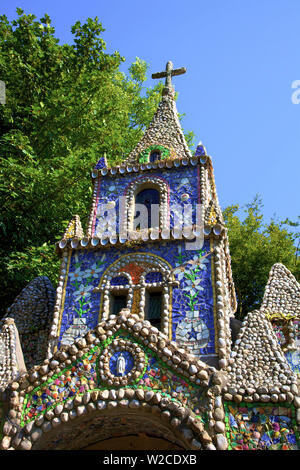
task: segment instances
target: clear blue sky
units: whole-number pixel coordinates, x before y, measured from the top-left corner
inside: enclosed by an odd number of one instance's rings
[[[287,217],[294,219],[300,214],[299,202],[300,106],[292,103],[292,82],[300,79],[300,0],[198,0],[174,1],[110,0],[13,0],[9,2],[0,0],[1,14],[6,14],[10,20],[17,16],[15,11],[18,6],[40,18],[45,13],[49,14],[61,43],[72,42],[71,27],[76,21],[97,16],[106,30],[103,36],[109,52],[119,51],[126,59],[125,66],[129,67],[137,56],[150,64],[148,86],[154,86],[150,74],[163,70],[168,60],[172,60],[176,68],[186,66],[187,74],[174,78],[175,88],[180,94],[177,102],[178,112],[187,114],[182,122],[184,130],[193,130],[196,135],[195,143],[202,140],[213,160],[218,196],[222,207],[235,203],[245,204],[251,202],[257,192],[262,196],[266,221],[276,214],[279,219]]]

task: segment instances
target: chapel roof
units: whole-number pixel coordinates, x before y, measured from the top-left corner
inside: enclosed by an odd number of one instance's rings
[[[258,395],[255,400],[269,401],[272,395],[278,399],[280,394],[285,394],[294,390],[297,394],[297,387],[292,385],[297,383],[297,377],[291,369],[277,339],[271,323],[266,317],[263,311],[255,310],[247,315],[243,322],[231,354],[230,364],[227,368],[228,380],[229,385],[227,390],[232,396],[239,395],[251,401],[255,393]]]
[[[158,73],[152,74],[152,78],[166,78],[165,85],[162,92],[162,98],[159,104],[156,112],[151,122],[140,141],[130,154],[124,163],[139,163],[148,161],[149,154],[152,150],[163,149],[163,151],[168,153],[162,157],[177,158],[191,157],[191,153],[189,149],[182,130],[179,120],[175,100],[175,92],[171,81],[171,77],[182,74],[186,72],[186,68],[174,69],[171,60],[166,65],[166,70]]]
[[[0,327],[6,320],[11,319],[18,331],[27,368],[44,360],[47,354],[48,340],[48,335],[50,327],[52,323],[55,300],[55,290],[50,281],[46,276],[39,276],[26,285],[25,287],[15,299],[12,305],[9,307],[5,316],[0,322]]]

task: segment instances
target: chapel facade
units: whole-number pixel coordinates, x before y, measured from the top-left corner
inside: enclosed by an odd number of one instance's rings
[[[109,168],[105,157],[101,157],[92,172],[93,194],[87,227],[84,232],[78,216],[74,216],[56,247],[62,263],[56,293],[46,277],[37,278],[23,290],[3,319],[0,337],[0,397],[2,449],[173,449],[196,450],[298,449],[300,415],[299,378],[299,335],[300,287],[293,275],[281,264],[273,265],[260,310],[250,312],[242,323],[235,320],[237,301],[232,276],[228,237],[217,195],[212,160],[201,143],[193,155],[185,140],[178,117],[171,77],[183,73],[185,69],[175,69],[169,61],[165,71],[152,77],[167,78],[160,103],[151,123],[137,146],[120,166]]]

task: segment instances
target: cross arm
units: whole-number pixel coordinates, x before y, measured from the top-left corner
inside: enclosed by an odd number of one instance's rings
[[[160,72],[152,74],[152,77],[153,79],[164,78],[167,76],[166,72]]]
[[[178,75],[186,73],[186,69],[185,67],[181,67],[181,68],[173,70],[172,73],[172,75]]]

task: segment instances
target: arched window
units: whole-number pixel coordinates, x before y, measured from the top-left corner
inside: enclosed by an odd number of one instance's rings
[[[170,303],[172,296],[172,286],[176,284],[169,263],[156,255],[140,252],[142,253],[130,253],[122,256],[113,263],[104,273],[98,286],[94,291],[102,293],[99,321],[107,320],[111,316],[118,315],[123,308],[127,308],[141,319],[146,319],[154,326],[166,335],[170,335]]]
[[[149,228],[159,227],[159,211],[160,195],[158,190],[153,188],[145,188],[140,191],[136,194],[135,201],[135,205],[134,224],[136,229],[138,230],[146,227]],[[143,208],[137,206],[140,205],[146,210],[140,210]]]
[[[120,275],[115,277],[111,279],[110,284],[111,288],[109,294],[109,303],[110,307],[109,310],[111,315],[118,315],[122,309],[127,307],[128,303],[128,279],[124,276]]]
[[[146,229],[151,227],[152,231],[149,230],[150,236],[164,230],[169,228],[169,186],[162,177],[149,175],[142,177],[136,178],[128,187],[126,191],[125,209],[124,215],[121,219],[120,228],[120,233],[130,237],[133,232],[135,237],[140,230],[140,236],[148,235]],[[158,210],[153,210],[151,215],[151,209],[156,205]]]
[[[145,319],[147,320],[154,326],[159,330],[161,329],[162,311],[163,305],[163,291],[161,287],[157,289],[146,289],[145,302]]]
[[[153,150],[150,154],[149,158],[149,162],[154,162],[161,159],[161,155],[160,151],[156,150]]]
[[[145,277],[145,318],[155,327],[160,330],[161,328],[162,314],[164,302],[163,293],[163,288],[164,282],[162,273],[158,271],[152,271],[147,273]]]
[[[116,292],[112,291],[110,294],[110,315],[118,315],[122,309],[127,307],[128,296],[126,291]]]

